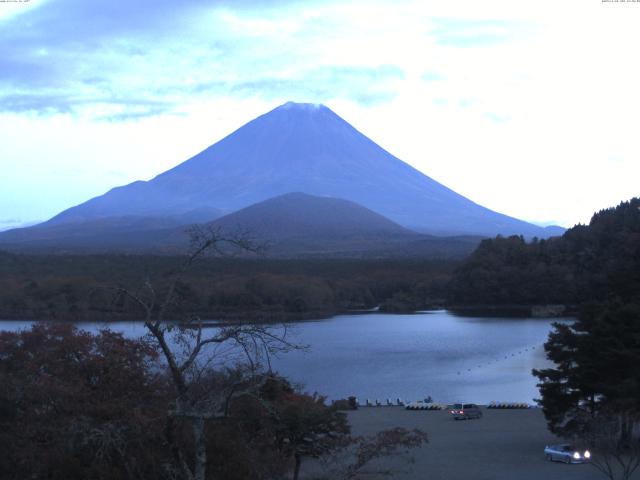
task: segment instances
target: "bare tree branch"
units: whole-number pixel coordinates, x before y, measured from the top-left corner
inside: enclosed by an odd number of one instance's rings
[[[178,287],[187,271],[204,255],[232,256],[238,253],[260,254],[263,249],[256,246],[248,234],[225,235],[220,229],[203,226],[195,226],[190,229],[191,244],[186,258],[176,269],[169,273],[170,282],[161,296],[149,278],[145,278],[143,287],[148,299],[122,286],[116,288],[117,292],[140,306],[145,312],[144,325],[159,347],[166,362],[176,393],[175,402],[169,407],[165,431],[176,465],[183,477],[189,480],[206,480],[206,458],[205,425],[207,420],[227,415],[230,401],[240,395],[260,396],[255,394],[260,385],[241,376],[231,389],[202,388],[204,371],[214,365],[212,355],[207,346],[229,345],[239,349],[244,355],[254,377],[260,362],[260,357],[264,355],[271,371],[270,355],[295,349],[300,347],[286,339],[287,330],[284,326],[278,333],[268,326],[242,324],[215,327],[206,335],[200,317],[188,315],[178,303]],[[186,461],[184,452],[175,435],[175,421],[181,418],[190,423],[195,448],[192,468]],[[166,321],[171,314],[187,318],[178,325]],[[182,353],[176,351],[176,346],[182,346]]]

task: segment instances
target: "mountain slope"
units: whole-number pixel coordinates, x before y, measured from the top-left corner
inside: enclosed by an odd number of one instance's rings
[[[343,238],[358,237],[399,236],[417,236],[417,234],[360,205],[350,201],[336,198],[319,197],[297,192],[283,195],[253,205],[214,221],[212,225],[227,231],[247,231],[262,239],[280,239],[302,237]]]
[[[229,237],[248,234],[257,246],[263,246],[267,257],[293,258],[304,257],[339,258],[413,257],[430,258],[459,258],[469,255],[480,241],[480,237],[466,237],[460,238],[438,237],[413,232],[362,206],[348,200],[313,196],[301,193],[290,193],[260,202],[218,219],[205,225]],[[0,246],[13,250],[26,251],[95,253],[99,252],[152,253],[181,254],[189,247],[188,225],[176,225],[176,220],[129,216],[125,217],[109,217],[93,220],[45,225],[32,229],[21,229],[12,231]]]
[[[313,196],[301,193],[290,193],[260,202],[212,222],[209,226],[226,234],[242,233],[246,232],[259,243],[267,246],[266,252],[267,256],[284,257],[436,257],[441,258],[462,257],[470,254],[480,241],[480,237],[457,238],[429,236],[411,231],[368,209],[348,200]]]
[[[492,211],[480,206],[433,180],[395,157],[367,138],[325,106],[288,103],[257,118],[194,157],[146,182],[140,181],[117,188],[61,213],[46,223],[55,224],[113,216],[152,216],[179,215],[195,208],[215,208],[228,213],[272,197],[295,191],[350,200],[360,204],[406,227],[439,234],[517,234],[545,237],[549,234],[542,228]]]
[[[155,248],[176,231],[182,231],[189,225],[210,221],[220,216],[220,211],[208,208],[200,208],[176,215],[158,216],[142,216],[136,215],[96,217],[74,222],[46,222],[35,226],[14,229],[0,233],[0,248],[31,251],[35,250],[78,251],[96,251],[113,250],[140,251],[150,248]]]

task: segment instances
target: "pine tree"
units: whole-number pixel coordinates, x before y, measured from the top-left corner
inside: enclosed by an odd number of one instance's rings
[[[632,304],[623,305],[609,304],[605,305],[588,305],[583,308],[578,320],[571,325],[556,324],[545,346],[547,357],[556,364],[555,368],[532,371],[540,380],[539,386],[542,398],[538,401],[542,407],[550,429],[554,433],[565,436],[577,435],[585,431],[596,418],[612,411],[628,413],[632,419],[640,415],[640,306]]]

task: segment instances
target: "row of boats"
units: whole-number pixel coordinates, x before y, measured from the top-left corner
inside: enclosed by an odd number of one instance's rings
[[[394,401],[387,399],[384,403],[377,399],[374,401],[367,399],[363,406],[403,406],[409,410],[449,410],[451,405],[421,400],[412,402],[405,404],[399,397]],[[528,403],[518,402],[499,402],[493,401],[485,407],[489,409],[526,409],[533,408],[535,406]]]

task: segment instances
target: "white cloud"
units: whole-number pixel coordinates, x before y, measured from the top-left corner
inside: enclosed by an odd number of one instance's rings
[[[121,33],[81,56],[69,45],[34,45],[32,59],[13,74],[39,75],[40,69],[57,65],[50,85],[0,90],[28,95],[11,97],[15,110],[0,117],[0,159],[7,174],[1,179],[0,208],[20,211],[20,218],[42,218],[118,184],[151,177],[194,154],[252,118],[287,100],[324,102],[387,150],[458,192],[487,207],[527,220],[557,221],[565,225],[588,221],[592,212],[639,194],[640,158],[636,116],[640,108],[640,73],[634,61],[639,34],[640,4],[540,0],[535,2],[492,1],[314,2],[271,9],[200,9],[183,31]],[[43,104],[53,106],[38,113],[22,113]],[[127,172],[117,178],[104,172]],[[36,195],[36,189],[52,195]]]

